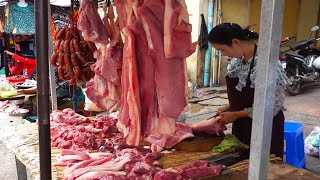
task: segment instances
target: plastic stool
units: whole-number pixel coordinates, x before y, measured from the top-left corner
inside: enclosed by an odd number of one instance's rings
[[[295,122],[285,122],[284,127],[284,136],[286,143],[286,149],[284,153],[286,157],[286,163],[287,163],[294,166],[298,168],[306,168],[306,162],[304,150],[303,128],[303,124]]]

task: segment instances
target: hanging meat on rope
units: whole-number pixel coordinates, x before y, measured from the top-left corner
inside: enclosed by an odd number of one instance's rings
[[[119,27],[119,22],[114,20],[114,16],[113,7],[109,4],[105,4],[103,8],[104,12],[103,24],[108,33],[108,40],[110,43],[108,48],[106,43],[101,43],[99,49],[94,52],[94,58],[98,60],[90,67],[95,74],[95,76],[88,83],[86,93],[89,99],[96,104],[96,106],[103,110],[112,111],[120,105],[121,74],[122,70],[123,48],[123,44]],[[80,16],[80,20],[85,17]],[[81,3],[80,6],[84,6]],[[89,39],[93,39],[90,36]]]

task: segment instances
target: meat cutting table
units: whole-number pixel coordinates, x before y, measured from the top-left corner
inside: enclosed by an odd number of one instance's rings
[[[26,180],[26,171],[28,171],[34,180],[40,180],[39,169],[39,155],[38,132],[38,125],[28,124],[30,125],[22,125],[12,126],[4,128],[0,128],[0,141],[12,152],[13,152],[17,159],[17,165],[19,180]],[[270,157],[269,172],[269,179],[275,180],[290,179],[320,179],[320,177],[304,169],[298,169],[286,164],[278,158],[274,157]],[[159,161],[163,166],[165,168],[173,167],[174,168],[188,162],[211,157],[220,154],[209,151],[205,152],[189,152],[177,151],[172,153],[164,154]],[[247,179],[249,163],[248,159],[228,167],[231,171],[229,173],[215,177],[215,179],[221,180],[238,179],[240,180]],[[52,167],[52,180],[63,180],[64,168],[60,167]],[[55,162],[57,154],[59,154],[60,150],[56,148],[52,148],[51,153],[52,162]],[[204,178],[208,180],[213,178]]]

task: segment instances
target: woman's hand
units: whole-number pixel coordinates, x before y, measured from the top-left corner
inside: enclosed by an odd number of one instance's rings
[[[25,90],[21,89],[20,89],[16,91],[18,92],[16,93],[21,94],[26,94]]]
[[[237,111],[231,112],[229,111],[220,113],[219,116],[223,117],[222,118],[220,121],[224,122],[225,124],[232,123],[238,119],[245,118],[247,118],[249,116],[249,112],[246,110],[240,110],[242,111]]]
[[[237,113],[233,112],[223,112],[219,114],[221,116],[221,120],[220,121],[225,123],[226,124],[232,123],[238,119]]]
[[[4,51],[4,52],[9,55],[12,56],[13,54],[13,53],[7,50]]]
[[[217,109],[218,114],[219,114],[223,112],[229,111],[230,109],[230,105],[229,104],[227,105],[221,106],[221,107]]]

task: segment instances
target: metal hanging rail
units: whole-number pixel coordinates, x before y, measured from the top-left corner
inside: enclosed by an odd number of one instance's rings
[[[253,119],[250,152],[249,175],[249,180],[266,180],[268,176],[269,157],[271,140],[273,112],[275,99],[275,95],[276,71],[275,67],[277,66],[279,54],[280,40],[282,29],[282,25],[284,1],[282,0],[262,0],[260,27],[260,33],[258,49],[258,54],[259,60],[257,64],[257,73],[255,86]]]
[[[37,87],[38,109],[37,111],[38,115],[39,146],[40,164],[40,180],[51,180],[51,149],[50,130],[49,107],[49,65],[48,60],[49,56],[48,51],[48,47],[49,43],[48,38],[48,14],[49,0],[35,0],[35,6],[36,40],[36,46],[37,68]]]

